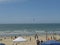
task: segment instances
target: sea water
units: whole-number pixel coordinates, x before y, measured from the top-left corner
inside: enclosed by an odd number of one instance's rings
[[[0,35],[33,35],[37,33],[40,34],[45,34],[46,31],[50,33],[54,32],[58,34],[60,34],[60,24],[56,23],[57,24],[52,23],[48,24],[47,23],[45,24],[0,24]]]

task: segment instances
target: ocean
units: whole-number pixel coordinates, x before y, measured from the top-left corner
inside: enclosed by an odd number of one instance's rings
[[[45,34],[46,32],[51,33],[56,32],[54,33],[59,33],[60,35],[60,24],[58,23],[48,23],[50,24],[47,23],[45,24],[0,24],[0,35],[33,35],[37,33],[40,34]]]

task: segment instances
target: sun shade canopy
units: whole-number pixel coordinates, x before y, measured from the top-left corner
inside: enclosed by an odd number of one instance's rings
[[[27,41],[27,40],[21,37],[19,37],[14,40],[12,41],[15,42],[23,42]]]

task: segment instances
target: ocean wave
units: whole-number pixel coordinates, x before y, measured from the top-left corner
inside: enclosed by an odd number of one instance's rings
[[[55,33],[60,34],[60,31],[36,31],[38,30],[32,31],[23,30],[17,31],[18,30],[14,31],[0,31],[0,35],[26,35],[37,34],[35,33],[40,34],[46,34],[46,32],[50,34]]]

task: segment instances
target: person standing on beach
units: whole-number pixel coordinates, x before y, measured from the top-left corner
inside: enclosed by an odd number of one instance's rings
[[[52,41],[52,37],[51,35],[51,39]]]
[[[15,38],[17,38],[16,35]]]
[[[38,39],[38,35],[36,33],[35,38],[36,39]]]
[[[30,36],[30,40],[31,42],[31,38]]]

